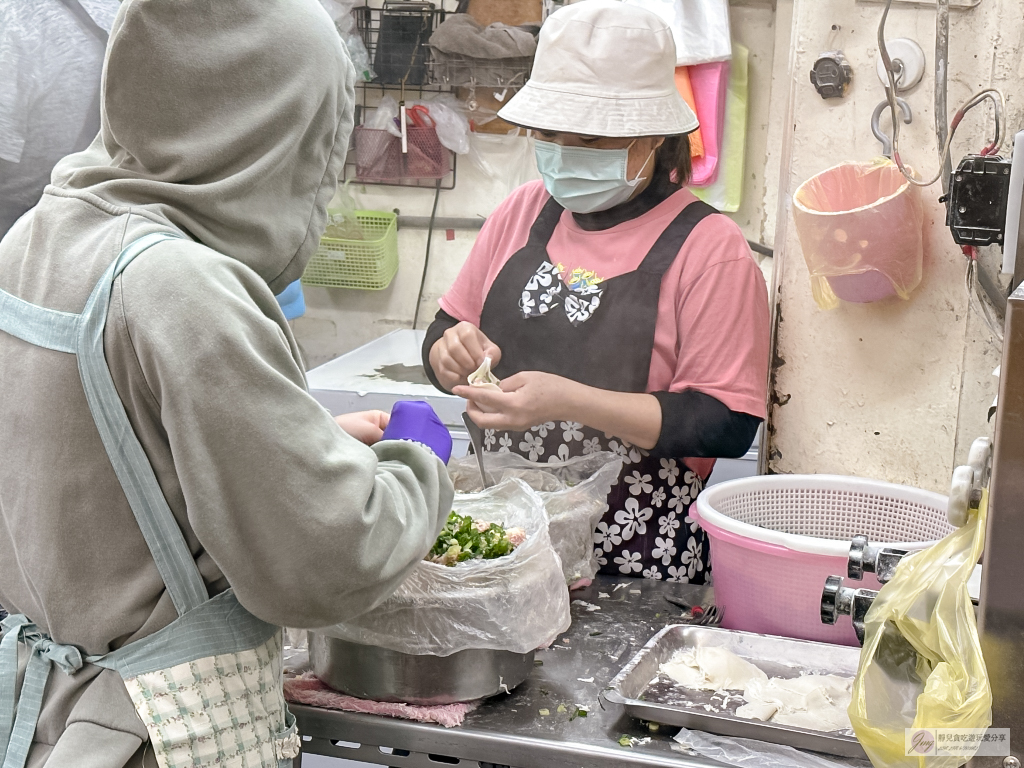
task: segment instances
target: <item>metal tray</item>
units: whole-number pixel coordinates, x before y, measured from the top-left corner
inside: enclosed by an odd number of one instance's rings
[[[448,704],[475,700],[509,692],[525,680],[534,668],[534,653],[520,654],[504,651],[470,649],[446,657],[410,655],[379,647],[352,643],[310,631],[309,636],[310,664],[315,675],[331,688],[356,697],[375,701],[430,705]]]
[[[724,648],[753,663],[771,677],[791,678],[804,674],[832,674],[854,678],[858,668],[861,649],[716,628],[681,625],[672,625],[663,629],[650,640],[610,683],[603,695],[607,701],[623,705],[627,713],[640,719],[728,736],[747,738],[840,756],[866,759],[866,754],[856,737],[838,732],[826,733],[736,717],[735,710],[744,703],[742,697],[735,697],[725,705],[712,691],[696,691],[684,688],[663,678],[658,680],[660,666],[680,650],[693,647],[710,646]]]

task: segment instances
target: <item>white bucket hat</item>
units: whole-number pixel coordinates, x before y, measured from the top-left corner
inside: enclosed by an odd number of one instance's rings
[[[541,29],[531,78],[497,115],[510,123],[534,129],[610,137],[660,136],[688,133],[698,128],[698,120],[676,89],[674,75],[676,55],[672,33],[668,25],[655,13],[614,0],[586,0],[564,7],[550,16]]]

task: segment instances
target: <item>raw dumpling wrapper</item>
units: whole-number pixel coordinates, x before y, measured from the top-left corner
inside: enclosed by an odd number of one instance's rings
[[[851,725],[847,711],[851,701],[852,680],[834,675],[808,675],[789,679],[773,678],[766,682],[754,681],[744,689],[744,697],[750,704],[772,706],[777,710],[771,718],[771,722],[796,727],[827,732],[850,729]],[[749,716],[738,711],[740,717]],[[752,715],[756,720],[762,718]]]
[[[755,680],[766,684],[768,679],[765,673],[753,664],[724,649],[708,646],[704,646],[678,654],[668,662],[662,665],[661,671],[677,682],[685,687],[701,690],[743,690]]]
[[[490,357],[486,356],[479,368],[468,376],[468,382],[471,386],[480,387],[485,387],[500,391],[500,380],[492,374],[491,369],[492,361]]]
[[[736,711],[736,715],[742,718],[763,721],[767,721],[773,717],[778,710],[778,705],[762,702],[749,702],[739,707]]]
[[[847,712],[851,699],[852,679],[832,675],[809,675],[793,678],[769,678],[761,669],[726,649],[708,646],[682,651],[661,666],[660,671],[684,687],[696,690],[742,690],[745,703],[735,711],[738,717],[826,732],[851,729]]]

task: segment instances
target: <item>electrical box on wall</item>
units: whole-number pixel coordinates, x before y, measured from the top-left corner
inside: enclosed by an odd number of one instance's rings
[[[1011,165],[1010,161],[998,156],[968,155],[961,162],[951,177],[948,195],[943,199],[947,204],[946,224],[951,230],[955,242],[961,245],[984,246],[1003,243],[1006,224]]]
[[[957,244],[974,246],[999,245],[1003,248],[1002,272],[1009,275],[1024,271],[1017,268],[1018,255],[1024,252],[1024,130],[1015,136],[1012,158],[1007,159],[997,156],[967,155],[951,175],[948,194],[939,200],[947,204],[946,222]],[[1021,282],[1019,278],[1014,280],[1014,287]]]

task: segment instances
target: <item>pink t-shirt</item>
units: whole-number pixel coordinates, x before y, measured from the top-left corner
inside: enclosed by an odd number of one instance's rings
[[[724,215],[713,215],[702,220],[694,229],[662,281],[647,390],[677,392],[691,388],[715,397],[732,410],[762,418],[766,416],[770,326],[766,284],[739,227]],[[567,275],[578,267],[606,280],[635,270],[668,225],[696,196],[684,188],[641,216],[604,231],[587,231],[578,226],[571,213],[565,210],[548,245],[549,259]],[[455,282],[439,302],[442,308],[456,319],[479,325],[483,304],[496,277],[512,255],[527,243],[529,231],[549,196],[539,180],[516,189],[487,220]],[[714,467],[714,459],[687,459],[688,466],[704,475]]]

